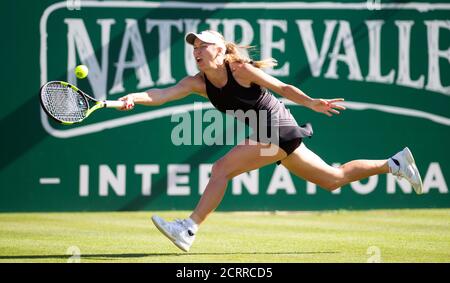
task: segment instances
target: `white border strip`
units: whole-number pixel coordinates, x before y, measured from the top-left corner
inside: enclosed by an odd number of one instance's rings
[[[103,8],[107,7],[114,8],[159,8],[212,10],[225,9],[260,9],[283,10],[289,9],[316,10],[368,10],[368,6],[367,2],[344,3],[340,2],[255,2],[247,2],[231,3],[219,2],[215,3],[207,2],[184,2],[172,1],[162,2],[140,1],[80,1],[80,8],[85,7],[96,7]],[[420,12],[424,12],[436,10],[446,10],[450,9],[450,3],[432,3],[410,2],[408,3],[375,3],[382,10],[415,10]],[[53,4],[49,8],[55,6],[54,10],[62,7],[67,7],[66,1]]]
[[[445,117],[440,116],[430,113],[418,110],[393,106],[376,104],[366,103],[360,102],[345,101],[337,104],[342,105],[349,109],[356,110],[376,110],[382,112],[394,114],[419,118],[430,120],[430,121],[447,126],[450,126],[450,119]],[[283,98],[284,103],[290,105],[298,105],[294,103]]]
[[[303,2],[287,2],[273,3],[257,2],[251,3],[247,2],[235,3],[210,3],[172,2],[174,1],[162,2],[126,1],[80,1],[81,7],[116,8],[167,8],[211,10],[224,9],[262,9],[283,10],[287,9],[330,10],[367,10],[367,2],[355,3],[325,2],[317,2],[313,3]],[[169,107],[123,118],[115,119],[90,125],[68,130],[59,130],[55,129],[50,125],[49,119],[41,108],[41,121],[44,128],[49,134],[59,138],[68,138],[83,135],[138,122],[164,117],[170,115],[175,111],[193,111],[193,105],[180,105],[182,106]],[[347,102],[342,103],[350,109],[359,110],[371,109],[389,113],[410,116],[427,119],[448,126],[450,125],[450,119],[433,114],[417,110],[383,105],[355,102]],[[50,14],[59,9],[63,8],[67,8],[67,0],[50,5],[44,12],[40,20],[40,56],[41,78],[41,86],[47,82],[47,21]],[[381,3],[381,10],[415,10],[420,12],[424,12],[436,10],[450,10],[450,3],[427,3],[412,2],[408,3]],[[212,108],[211,103],[204,103],[204,109]],[[290,101],[286,101],[286,104],[293,105]]]
[[[187,112],[198,110],[205,110],[214,108],[210,102],[199,103],[197,102],[194,106],[194,103],[164,108],[121,118],[114,119],[90,125],[67,130],[58,130],[51,128],[51,134],[56,137],[61,138],[69,138],[103,131],[109,129],[145,121],[172,116],[174,113]],[[446,126],[450,126],[450,119],[448,118],[425,112],[413,109],[403,108],[393,106],[347,101],[347,102],[338,103],[352,110],[377,110],[383,112],[400,115],[426,119]],[[301,106],[291,101],[286,99],[280,99],[287,105],[296,106]]]
[[[40,178],[39,182],[40,182],[41,185],[53,185],[60,184],[60,178]]]

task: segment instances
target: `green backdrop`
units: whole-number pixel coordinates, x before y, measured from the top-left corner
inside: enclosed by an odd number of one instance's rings
[[[311,122],[316,133],[304,143],[329,163],[343,163],[355,159],[383,159],[408,146],[413,152],[424,182],[425,195],[417,196],[405,182],[397,182],[391,175],[382,175],[348,185],[332,194],[289,174],[280,166],[271,165],[233,179],[219,210],[305,210],[449,207],[448,182],[450,178],[449,144],[450,140],[450,3],[425,1],[406,4],[381,0],[381,7],[371,2],[291,2],[287,1],[205,2],[80,1],[37,1],[1,1],[2,61],[1,75],[3,104],[0,113],[1,140],[0,175],[0,211],[162,210],[194,208],[206,181],[212,164],[231,149],[233,145],[174,145],[171,141],[172,130],[178,124],[170,121],[175,109],[190,109],[195,101],[209,107],[206,100],[195,95],[157,107],[137,107],[132,113],[110,110],[98,111],[81,124],[69,127],[57,125],[40,111],[38,88],[48,80],[63,80],[75,83],[83,90],[99,98],[116,99],[130,92],[142,91],[150,87],[165,88],[194,71],[189,55],[192,49],[184,43],[184,34],[191,30],[218,29],[229,39],[256,46],[254,57],[271,56],[278,60],[279,66],[269,71],[284,82],[295,85],[311,96],[323,98],[345,97],[348,110],[332,118],[286,102],[299,123]],[[82,63],[90,68],[89,79],[75,81],[72,67]],[[199,125],[204,128],[210,123],[204,122]]]

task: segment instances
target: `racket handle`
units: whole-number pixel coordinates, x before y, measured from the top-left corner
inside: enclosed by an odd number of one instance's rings
[[[121,108],[123,107],[125,103],[124,101],[112,100],[106,100],[105,102],[104,100],[105,107],[110,108]]]

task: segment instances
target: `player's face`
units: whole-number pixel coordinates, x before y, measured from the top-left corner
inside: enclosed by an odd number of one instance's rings
[[[216,60],[220,50],[219,49],[215,44],[203,42],[197,38],[194,42],[194,49],[193,54],[197,64],[198,68],[203,71],[209,68],[214,68],[217,64]]]

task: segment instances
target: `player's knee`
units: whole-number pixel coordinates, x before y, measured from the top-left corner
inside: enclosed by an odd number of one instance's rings
[[[316,184],[322,188],[328,191],[332,191],[333,189],[333,182],[329,180],[323,180],[316,183]]]
[[[339,181],[335,180],[331,180],[326,182],[323,182],[323,184],[320,184],[319,186],[330,192],[335,190],[341,187],[341,183]]]
[[[229,167],[228,169],[225,162],[223,159],[218,159],[213,165],[211,171],[211,178],[223,178],[228,179],[229,172],[228,171]]]
[[[344,183],[344,179],[345,177],[341,168],[336,168],[334,172],[326,178],[322,180],[319,186],[327,190],[328,191],[333,191],[340,188]]]

